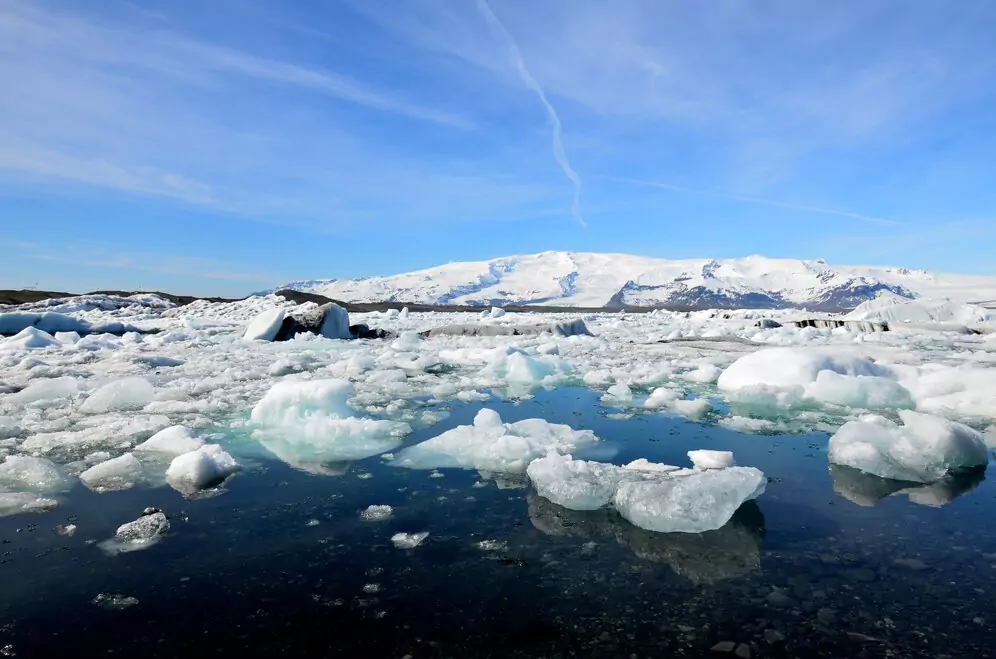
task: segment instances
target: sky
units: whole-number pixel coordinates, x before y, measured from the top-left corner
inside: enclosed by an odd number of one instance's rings
[[[996,275],[996,4],[987,0],[835,0],[710,0],[211,0],[0,0],[0,288],[164,290],[177,293],[240,295],[303,278],[343,278],[397,273],[446,263],[556,250],[630,253],[664,258],[733,257],[754,254]]]

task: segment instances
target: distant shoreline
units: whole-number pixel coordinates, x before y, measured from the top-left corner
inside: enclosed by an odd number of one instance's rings
[[[211,302],[234,302],[248,298],[205,297],[173,294],[157,291],[135,291],[105,290],[82,293],[22,289],[18,290],[0,290],[0,305],[17,305],[34,303],[49,299],[56,299],[87,295],[155,295],[181,306],[200,300]],[[334,302],[344,307],[347,311],[357,313],[373,312],[407,308],[412,312],[454,312],[477,313],[491,306],[432,305],[404,302],[346,302],[311,293],[285,289],[273,293],[289,300],[299,303],[310,301],[320,304]],[[502,305],[504,310],[511,312],[554,313],[616,313],[621,311],[635,313],[648,313],[655,310],[664,310],[676,312],[685,312],[709,310],[732,311],[733,307],[658,306],[648,307],[620,306],[591,307]],[[833,313],[847,312],[852,309],[828,309],[805,309],[812,312]],[[756,310],[772,310],[777,308],[757,306]],[[781,307],[786,310],[796,307]]]

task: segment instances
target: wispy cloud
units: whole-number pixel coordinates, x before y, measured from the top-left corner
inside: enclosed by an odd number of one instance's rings
[[[584,228],[586,224],[581,213],[580,200],[582,183],[580,178],[571,165],[566,155],[562,141],[562,125],[555,109],[549,101],[543,89],[529,71],[514,38],[494,13],[486,0],[476,0],[476,5],[498,38],[507,43],[511,59],[523,83],[537,95],[547,114],[552,128],[552,149],[554,158],[574,187],[574,199],[572,207],[572,215]]]
[[[615,177],[604,177],[608,180],[620,183],[645,187],[661,189],[684,194],[724,199],[751,204],[763,205],[806,213],[829,215],[849,218],[884,226],[898,226],[904,224],[897,220],[866,215],[843,210],[825,208],[750,196],[746,196],[719,191],[697,189],[666,183]]]

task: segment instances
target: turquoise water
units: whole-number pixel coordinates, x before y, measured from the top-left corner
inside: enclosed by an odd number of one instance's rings
[[[611,420],[593,392],[572,389],[541,393],[528,402],[488,402],[507,422],[536,417],[594,431],[604,442],[584,457],[623,463],[640,458],[685,465],[687,449],[732,449],[739,464],[760,467],[771,480],[764,496],[744,506],[724,529],[702,534],[654,534],[634,527],[610,510],[574,513],[537,497],[522,479],[483,482],[476,472],[443,469],[442,477],[390,467],[378,457],[339,466],[340,476],[318,476],[293,470],[250,443],[233,438],[232,449],[247,467],[216,496],[187,501],[166,486],[97,495],[79,486],[51,513],[0,518],[3,553],[0,565],[0,649],[20,657],[97,656],[191,656],[552,657],[709,656],[712,649],[753,656],[983,657],[995,654],[996,534],[991,532],[996,490],[982,472],[932,488],[895,492],[904,486],[826,466],[826,434],[751,436],[659,414]],[[112,536],[118,525],[136,518],[147,505],[161,508],[171,519],[171,532],[161,543],[144,551],[109,556],[94,543]],[[448,405],[452,416],[433,428],[418,431],[406,441],[414,443],[471,420],[481,405]],[[416,549],[400,550],[389,541],[394,533],[423,531],[431,535]],[[391,504],[395,514],[384,522],[363,522],[358,513],[371,504]],[[118,610],[91,603],[99,593],[136,598],[138,603]],[[72,522],[79,527],[73,536],[58,535],[55,527]]]

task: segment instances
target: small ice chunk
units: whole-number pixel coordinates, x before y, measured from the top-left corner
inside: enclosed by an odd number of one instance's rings
[[[391,541],[398,549],[411,549],[418,546],[429,536],[429,532],[407,533],[396,533],[391,537]]]
[[[606,395],[602,397],[602,400],[608,402],[627,402],[632,401],[633,395],[629,386],[624,383],[618,383],[611,386],[607,389]]]
[[[108,383],[94,391],[83,403],[79,408],[81,412],[92,414],[101,414],[116,411],[130,411],[140,409],[152,401],[155,394],[155,389],[148,381],[140,377],[130,377]]]
[[[247,326],[243,334],[243,338],[250,340],[273,341],[277,334],[285,318],[285,311],[281,308],[272,308],[264,311],[257,315]]]
[[[0,416],[0,440],[12,438],[20,434],[21,430],[17,422],[13,417],[5,416]]]
[[[24,513],[39,513],[48,511],[57,506],[58,502],[54,499],[37,495],[38,494],[23,492],[0,492],[0,517]]]
[[[233,457],[216,444],[207,444],[196,450],[186,453],[173,459],[166,472],[166,479],[169,484],[182,493],[189,493],[199,490],[207,489],[221,484],[226,478],[242,469]]]
[[[77,331],[69,331],[67,332],[57,332],[54,334],[54,338],[65,345],[72,345],[78,343],[82,337]]]
[[[722,469],[734,466],[734,457],[732,452],[700,449],[686,452],[696,469]]]
[[[136,482],[142,478],[142,467],[139,461],[130,453],[126,453],[120,456],[99,463],[82,472],[79,477],[85,486],[94,491],[103,492],[128,489],[134,486]]]
[[[712,408],[708,400],[701,398],[685,399],[673,401],[670,406],[671,410],[675,413],[691,419],[698,419],[706,415]]]
[[[624,466],[625,469],[647,472],[658,473],[672,472],[680,469],[679,467],[660,463],[654,463],[650,462],[645,458],[640,458],[631,462]]]
[[[694,370],[681,374],[680,377],[687,380],[704,384],[710,384],[716,381],[722,371],[715,364],[703,364]]]
[[[572,510],[595,510],[604,506],[612,500],[619,483],[623,478],[636,476],[636,474],[611,464],[572,459],[570,455],[559,455],[554,453],[531,462],[526,470],[538,494],[559,505]]]
[[[508,543],[505,541],[490,539],[488,540],[481,541],[476,544],[477,548],[487,552],[504,551],[508,549]]]
[[[57,492],[63,489],[66,484],[65,478],[53,462],[44,458],[21,455],[8,455],[0,466],[0,486],[16,490],[26,490],[39,493],[46,493]]]
[[[181,455],[201,448],[204,444],[203,439],[196,437],[190,429],[181,425],[175,425],[160,431],[144,442],[135,447],[134,452],[151,452],[172,455]]]
[[[901,409],[898,414],[904,425],[899,425],[884,417],[872,415],[845,424],[831,437],[828,447],[828,460],[832,463],[848,466],[888,479],[928,483],[941,479],[950,472],[985,465],[988,461],[985,442],[982,434],[965,425],[938,417]]]
[[[389,505],[370,505],[360,513],[360,517],[365,521],[381,521],[387,519],[393,515],[393,508]]]
[[[103,609],[111,611],[120,611],[139,605],[139,600],[133,597],[130,597],[119,594],[109,594],[101,593],[94,597],[91,603]]]
[[[124,553],[146,549],[160,542],[169,530],[170,524],[164,513],[151,508],[152,511],[131,522],[119,526],[115,534],[114,538],[100,543],[101,548],[111,554]]]
[[[492,307],[489,314],[490,318],[498,318],[502,317],[506,315],[506,311],[502,308],[498,307]]]
[[[391,343],[391,348],[396,351],[401,352],[411,352],[419,350],[422,340],[416,332],[411,331],[401,332],[399,337]]]
[[[651,394],[644,403],[644,407],[650,409],[657,409],[669,406],[679,399],[679,394],[676,390],[664,387],[655,388]]]
[[[419,444],[408,447],[399,452],[393,464],[414,469],[429,469],[453,467],[470,468],[502,473],[524,473],[530,462],[551,452],[563,454],[571,453],[577,449],[598,442],[591,430],[576,431],[567,425],[552,424],[540,419],[530,419],[508,424],[503,423],[497,412],[485,408],[478,412],[472,425],[459,426]]]
[[[686,475],[668,475],[658,479],[623,481],[614,495],[614,505],[621,515],[635,525],[650,531],[669,533],[674,532],[698,533],[722,528],[745,501],[755,498],[764,492],[767,479],[759,469],[748,467],[732,467],[724,469],[714,469],[692,472]]]

